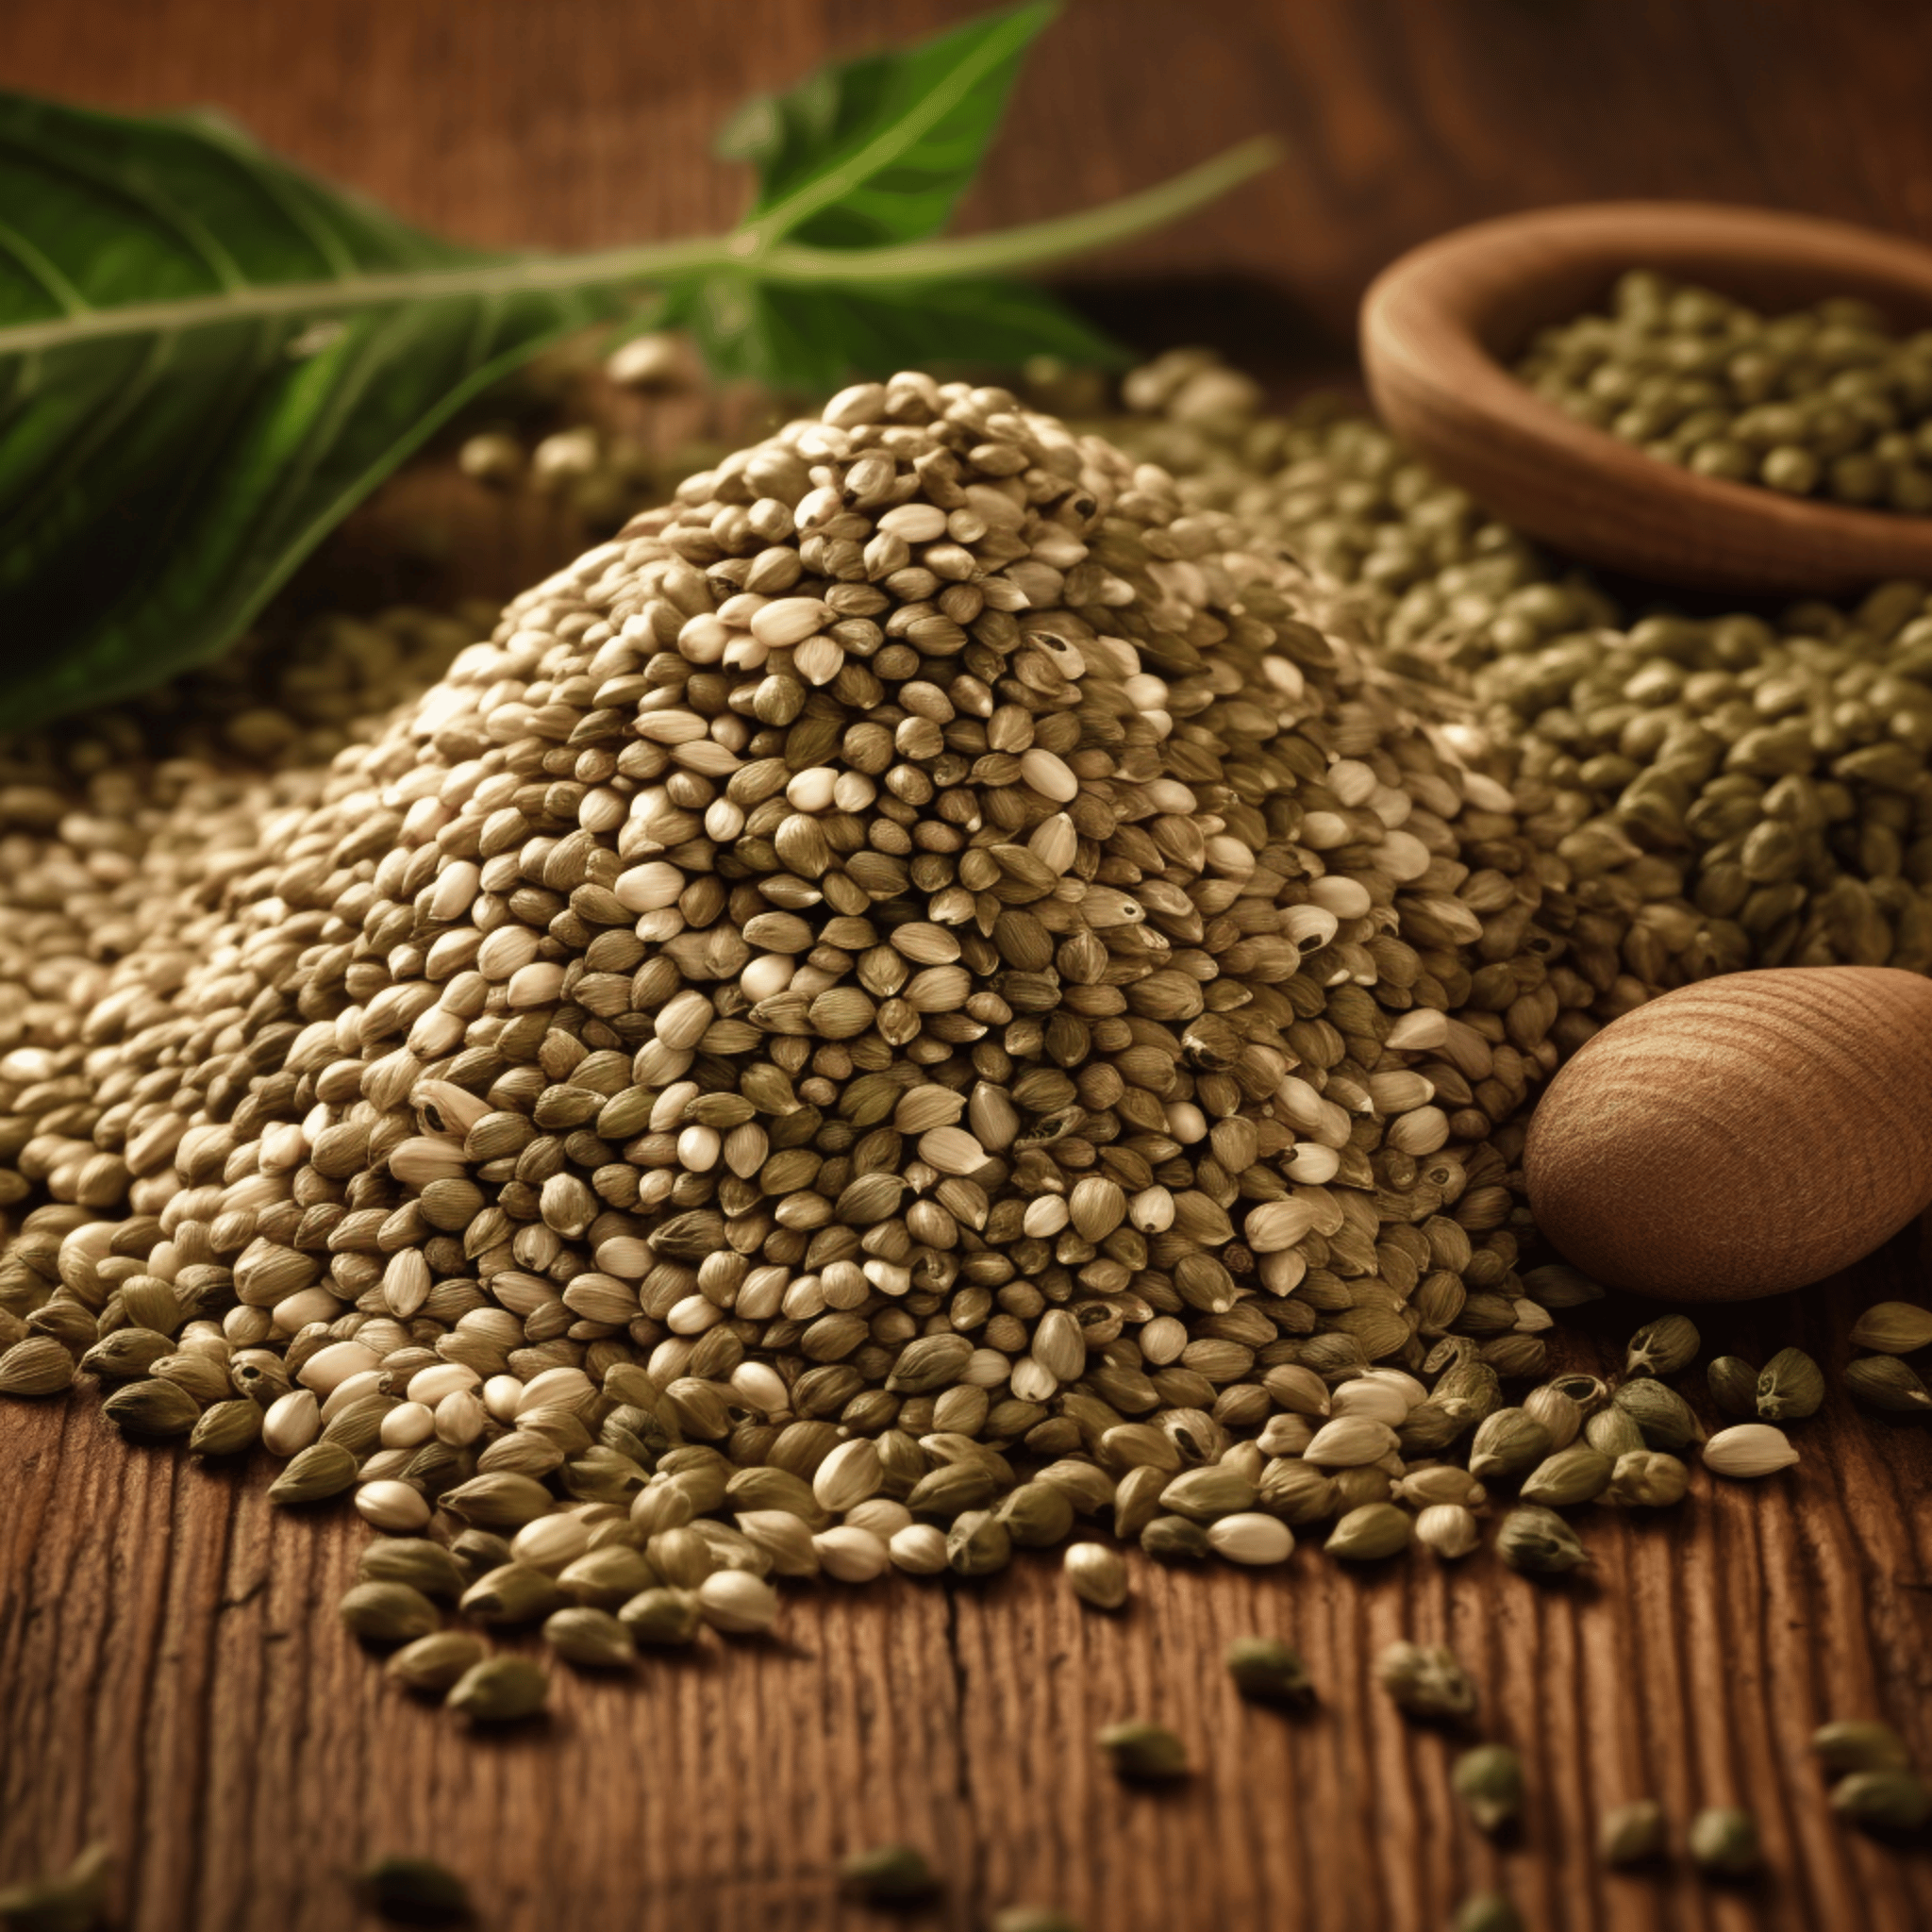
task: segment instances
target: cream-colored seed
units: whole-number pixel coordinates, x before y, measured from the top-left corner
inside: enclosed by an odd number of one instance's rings
[[[841,1582],[856,1584],[871,1581],[883,1573],[890,1560],[887,1544],[870,1531],[847,1525],[838,1525],[817,1534],[812,1541],[824,1573]]]
[[[948,1568],[945,1534],[933,1524],[914,1523],[894,1529],[887,1544],[890,1561],[894,1567],[915,1575],[939,1575]]]
[[[1702,1446],[1702,1460],[1714,1474],[1734,1478],[1756,1479],[1798,1463],[1800,1457],[1781,1429],[1763,1424],[1740,1424],[1717,1432]]]
[[[767,1581],[743,1571],[716,1571],[698,1585],[697,1595],[702,1616],[712,1627],[730,1634],[756,1634],[770,1629],[777,1611],[777,1594]]]
[[[1126,1601],[1129,1586],[1125,1560],[1112,1547],[1093,1542],[1070,1543],[1063,1556],[1063,1567],[1070,1585],[1080,1600],[1102,1610],[1116,1610]]]
[[[1206,1527],[1209,1547],[1228,1560],[1249,1566],[1268,1566],[1285,1561],[1294,1549],[1294,1538],[1289,1526],[1274,1516],[1257,1512],[1240,1512],[1221,1518]]]
[[[319,1399],[310,1389],[291,1391],[272,1403],[263,1415],[262,1442],[272,1455],[286,1458],[305,1448],[317,1440],[322,1427]]]
[[[388,1534],[406,1535],[419,1531],[428,1524],[432,1509],[422,1492],[405,1481],[379,1480],[362,1484],[355,1493],[355,1505],[359,1514],[375,1528]]]
[[[844,1513],[876,1493],[884,1478],[877,1446],[869,1439],[858,1438],[838,1446],[822,1462],[812,1477],[812,1491],[821,1505],[836,1513]]]
[[[1443,1558],[1454,1560],[1473,1553],[1480,1540],[1479,1525],[1469,1508],[1459,1503],[1440,1503],[1426,1506],[1416,1516],[1415,1538]]]

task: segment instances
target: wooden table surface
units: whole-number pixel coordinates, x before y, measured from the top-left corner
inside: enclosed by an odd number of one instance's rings
[[[1024,1563],[984,1588],[891,1581],[788,1591],[774,1640],[643,1660],[628,1684],[559,1676],[553,1715],[538,1728],[476,1740],[390,1690],[332,1618],[364,1533],[345,1510],[307,1520],[267,1508],[263,1479],[121,1443],[88,1399],[0,1410],[0,1884],[108,1837],[121,1852],[120,1921],[135,1928],[341,1928],[361,1924],[344,1876],[374,1855],[438,1851],[469,1878],[491,1932],[759,1932],[888,1923],[834,1896],[835,1858],[886,1838],[924,1846],[950,1880],[944,1904],[908,1923],[972,1932],[1009,1903],[1060,1904],[1093,1932],[1429,1932],[1467,1892],[1501,1883],[1546,1932],[1810,1932],[1932,1926],[1932,1857],[1839,1828],[1805,1744],[1826,1716],[1888,1714],[1932,1766],[1932,1452],[1920,1426],[1887,1426],[1835,1396],[1792,1472],[1757,1487],[1695,1478],[1690,1500],[1657,1518],[1581,1511],[1592,1569],[1553,1588],[1507,1574],[1486,1551],[1456,1569],[1424,1557],[1344,1575],[1311,1549],[1267,1574],[1137,1570],[1134,1606],[1117,1620],[1080,1611],[1048,1563]],[[1254,360],[1315,354],[1296,317],[1338,342],[1367,277],[1403,245],[1455,223],[1517,206],[1607,194],[1730,195],[1932,233],[1932,119],[1922,108],[1932,17],[1916,6],[1769,0],[1224,0],[1211,7],[1085,0],[1042,45],[972,218],[1015,222],[1153,180],[1230,139],[1270,127],[1289,142],[1290,164],[1207,215],[1102,267],[1146,282],[1149,346],[1175,317]],[[631,0],[310,0],[296,9],[217,0],[72,0],[7,12],[0,83],[127,107],[219,101],[287,151],[431,224],[481,240],[586,245],[725,225],[741,184],[701,158],[709,131],[746,90],[785,84],[827,51],[944,23],[973,9],[933,0],[746,0],[677,8]],[[1493,1849],[1460,1819],[1446,1788],[1449,1741],[1404,1724],[1370,1681],[1375,1651],[1401,1636],[1454,1644],[1483,1687],[1483,1731],[1524,1751],[1532,1785],[1524,1832]],[[1698,1882],[1678,1855],[1654,1874],[1607,1874],[1591,1850],[1602,1807],[1647,1792],[1664,1801],[1677,1836],[1700,1804],[1743,1802],[1762,1822],[1769,1874],[1741,1890]],[[1926,1300],[1922,1238],[1913,1230],[1840,1283],[1709,1319],[1707,1346],[1762,1357],[1791,1341],[1841,1366],[1849,1309],[1884,1296]],[[1322,1704],[1303,1719],[1241,1707],[1218,1662],[1226,1639],[1253,1631],[1291,1636],[1308,1657]],[[1177,1791],[1128,1792],[1095,1761],[1095,1727],[1130,1714],[1172,1724],[1202,1769]],[[1566,1360],[1611,1366],[1641,1306],[1593,1308]]]

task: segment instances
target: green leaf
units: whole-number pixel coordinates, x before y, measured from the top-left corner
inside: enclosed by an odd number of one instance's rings
[[[893,284],[787,284],[725,275],[711,277],[689,291],[677,304],[677,319],[695,333],[709,366],[723,376],[747,378],[779,389],[828,389],[854,375],[882,376],[909,367],[1016,368],[1034,356],[1048,355],[1087,366],[1116,366],[1126,359],[1124,350],[1049,292],[1033,285],[993,277]]]
[[[822,69],[791,92],[752,102],[721,135],[720,153],[756,164],[759,185],[750,211],[750,225],[767,242],[786,237],[830,249],[862,248],[922,239],[943,227],[981,163],[1025,52],[1058,11],[1054,0],[1042,0],[974,21],[912,48],[882,52]]]
[[[0,732],[144,689],[217,652],[241,632],[325,532],[470,398],[548,342],[587,324],[639,318],[641,291],[698,331],[719,372],[799,387],[919,364],[1014,365],[1040,352],[1086,362],[1114,360],[1115,348],[1049,295],[1003,277],[1161,225],[1214,198],[1275,158],[1273,143],[1253,141],[1170,180],[1107,205],[995,234],[933,239],[978,165],[1024,51],[1055,12],[1044,0],[976,22],[916,49],[846,63],[741,122],[736,149],[758,160],[762,184],[752,214],[735,234],[645,243],[574,257],[490,253],[434,239],[268,155],[216,115],[122,118],[0,92]]]
[[[0,714],[9,728],[144,688],[215,652],[244,627],[322,535],[465,400],[545,342],[614,308],[611,292],[571,290],[438,295],[436,276],[507,259],[437,241],[270,158],[231,126],[208,116],[126,119],[0,94],[0,326],[43,325],[42,345],[0,355]],[[428,299],[375,302],[337,321],[249,312],[249,297],[266,288],[428,274]],[[86,332],[131,305],[160,305],[154,324],[103,336]]]

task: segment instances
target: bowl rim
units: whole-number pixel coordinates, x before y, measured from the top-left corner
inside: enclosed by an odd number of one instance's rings
[[[1807,559],[1796,587],[1857,586],[1890,575],[1932,571],[1932,516],[1851,507],[1781,494],[1760,485],[1698,475],[1568,414],[1521,381],[1503,359],[1541,326],[1602,296],[1606,283],[1621,271],[1650,266],[1736,291],[1784,284],[1794,305],[1829,293],[1857,294],[1932,321],[1932,247],[1820,217],[1701,202],[1622,201],[1563,205],[1488,219],[1434,238],[1401,257],[1373,281],[1361,304],[1360,342],[1365,376],[1378,408],[1399,432],[1432,420],[1494,426],[1493,461],[1588,469],[1601,496],[1631,503],[1662,496],[1740,553],[1783,543]],[[1776,569],[1757,560],[1702,578],[1715,587],[1779,587]],[[1533,499],[1491,506],[1536,536],[1537,506]]]

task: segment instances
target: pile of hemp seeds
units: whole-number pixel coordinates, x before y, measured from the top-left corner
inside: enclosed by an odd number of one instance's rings
[[[558,1655],[587,1666],[774,1619],[776,1577],[993,1573],[1021,1550],[1064,1544],[1071,1586],[1102,1607],[1130,1588],[1117,1547],[1272,1565],[1311,1536],[1340,1559],[1474,1548],[1497,1481],[1529,1490],[1496,1535],[1518,1568],[1566,1569],[1586,1557],[1557,1507],[1588,1498],[1674,1502],[1697,1418],[1645,1361],[1621,1387],[1550,1372],[1546,1335],[1594,1286],[1562,1266],[1518,1269],[1529,1228],[1512,1188],[1526,1103],[1564,1054],[1659,989],[1749,963],[1932,961],[1924,883],[1932,695],[1912,672],[1932,621],[1920,587],[1886,586],[1856,611],[1630,625],[1361,421],[1323,409],[1269,419],[1244,376],[1182,353],[1128,379],[1129,416],[1081,431],[1007,391],[898,375],[709,466],[505,612],[489,636],[416,611],[336,627],[293,681],[273,663],[207,727],[191,703],[9,747],[1,775],[0,1191],[0,1392],[54,1395],[88,1374],[128,1436],[282,1458],[276,1503],[348,1497],[380,1532],[342,1614],[405,1681],[485,1722],[541,1706],[544,1673],[459,1626],[541,1623]]]

